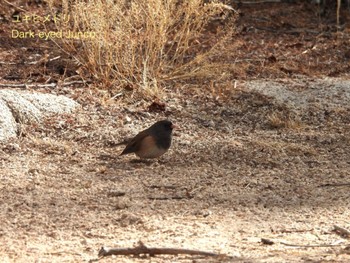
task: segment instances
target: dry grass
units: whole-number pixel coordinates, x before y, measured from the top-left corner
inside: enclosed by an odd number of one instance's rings
[[[283,114],[276,112],[275,112],[267,116],[268,123],[271,128],[279,129],[283,128],[288,129],[294,129],[296,130],[302,128],[302,123],[300,119],[294,116],[294,117],[288,115],[287,113],[288,116],[284,116]]]
[[[43,151],[49,154],[71,154],[75,151],[74,150],[70,144],[66,141],[61,141],[50,138],[40,138],[32,136],[29,136],[33,143],[33,144],[38,146]]]
[[[192,78],[205,78],[222,74],[224,65],[217,58],[225,55],[225,43],[230,40],[234,30],[234,11],[230,6],[214,1],[205,4],[202,0],[181,1],[175,0],[166,0],[104,1],[100,0],[88,1],[77,0],[73,1],[64,0],[60,1],[50,0],[51,12],[62,12],[61,16],[69,19],[68,23],[61,22],[56,24],[59,30],[86,33],[90,32],[89,37],[76,39],[62,38],[62,43],[58,43],[65,50],[74,56],[82,66],[81,75],[92,77],[100,82],[105,89],[120,90],[124,88],[139,91],[143,94],[151,97],[159,95],[163,86],[170,81]],[[209,37],[208,30],[215,33],[215,41]],[[96,37],[91,37],[95,33]]]

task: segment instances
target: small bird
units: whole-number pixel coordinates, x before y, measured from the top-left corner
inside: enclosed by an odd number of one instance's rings
[[[147,129],[140,132],[134,138],[130,140],[126,147],[120,155],[123,155],[131,153],[135,153],[138,157],[147,159],[160,157],[162,155],[169,149],[171,145],[172,133],[173,129],[177,127],[169,120],[163,120],[157,122]]]

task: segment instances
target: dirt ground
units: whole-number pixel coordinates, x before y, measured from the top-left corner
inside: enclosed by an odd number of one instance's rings
[[[186,248],[226,254],[232,257],[208,258],[188,256],[124,257],[105,257],[103,262],[350,262],[350,236],[341,236],[333,230],[335,225],[350,230],[350,127],[349,42],[349,31],[346,9],[341,12],[341,29],[337,32],[335,22],[335,7],[330,6],[324,17],[319,16],[317,6],[299,1],[294,3],[243,4],[235,7],[242,12],[238,22],[238,32],[232,42],[232,57],[227,59],[237,66],[232,72],[232,84],[215,91],[200,88],[184,89],[180,87],[165,94],[166,111],[154,112],[148,110],[149,102],[143,101],[131,104],[122,99],[102,101],[93,94],[96,90],[83,87],[35,88],[47,92],[64,94],[80,102],[83,108],[74,115],[58,116],[46,121],[43,125],[23,125],[20,137],[0,145],[0,262],[84,262],[96,259],[101,246],[126,248],[133,247],[140,241],[150,247]],[[8,34],[11,24],[2,23],[0,53],[0,84],[24,83],[29,79],[36,83],[62,78],[62,68],[56,64],[31,67],[22,62],[37,59],[35,54],[43,54],[47,50],[50,57],[57,53],[47,41],[34,48],[29,43],[14,41]],[[131,136],[154,122],[166,118],[173,120],[181,128],[174,133],[172,148],[160,160],[148,162],[136,162],[134,156],[118,157],[123,148],[114,145],[127,136]],[[26,8],[38,11],[46,9],[40,1],[27,1]],[[0,13],[3,21],[14,7]],[[263,244],[262,238],[270,240],[273,244]]]

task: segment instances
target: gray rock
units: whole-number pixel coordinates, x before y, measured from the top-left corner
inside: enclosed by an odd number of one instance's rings
[[[79,104],[73,100],[64,96],[60,96],[49,94],[38,93],[27,91],[4,89],[0,91],[0,140],[5,140],[12,137],[15,137],[19,128],[22,123],[31,124],[29,123],[41,122],[46,117],[56,114],[71,113],[79,107]]]
[[[3,101],[8,108],[11,112],[15,120],[20,123],[30,123],[34,121],[39,121],[42,116],[42,112],[29,101],[22,96],[22,92],[15,91],[11,90],[0,90],[0,100]]]
[[[8,138],[16,136],[17,128],[17,124],[10,109],[5,102],[0,99],[0,140],[4,140]]]

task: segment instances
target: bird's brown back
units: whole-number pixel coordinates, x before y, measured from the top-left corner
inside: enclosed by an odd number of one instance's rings
[[[139,150],[141,146],[141,144],[144,138],[148,136],[148,133],[146,129],[138,134],[128,143],[126,147],[121,154],[122,155],[130,153],[133,153]]]

